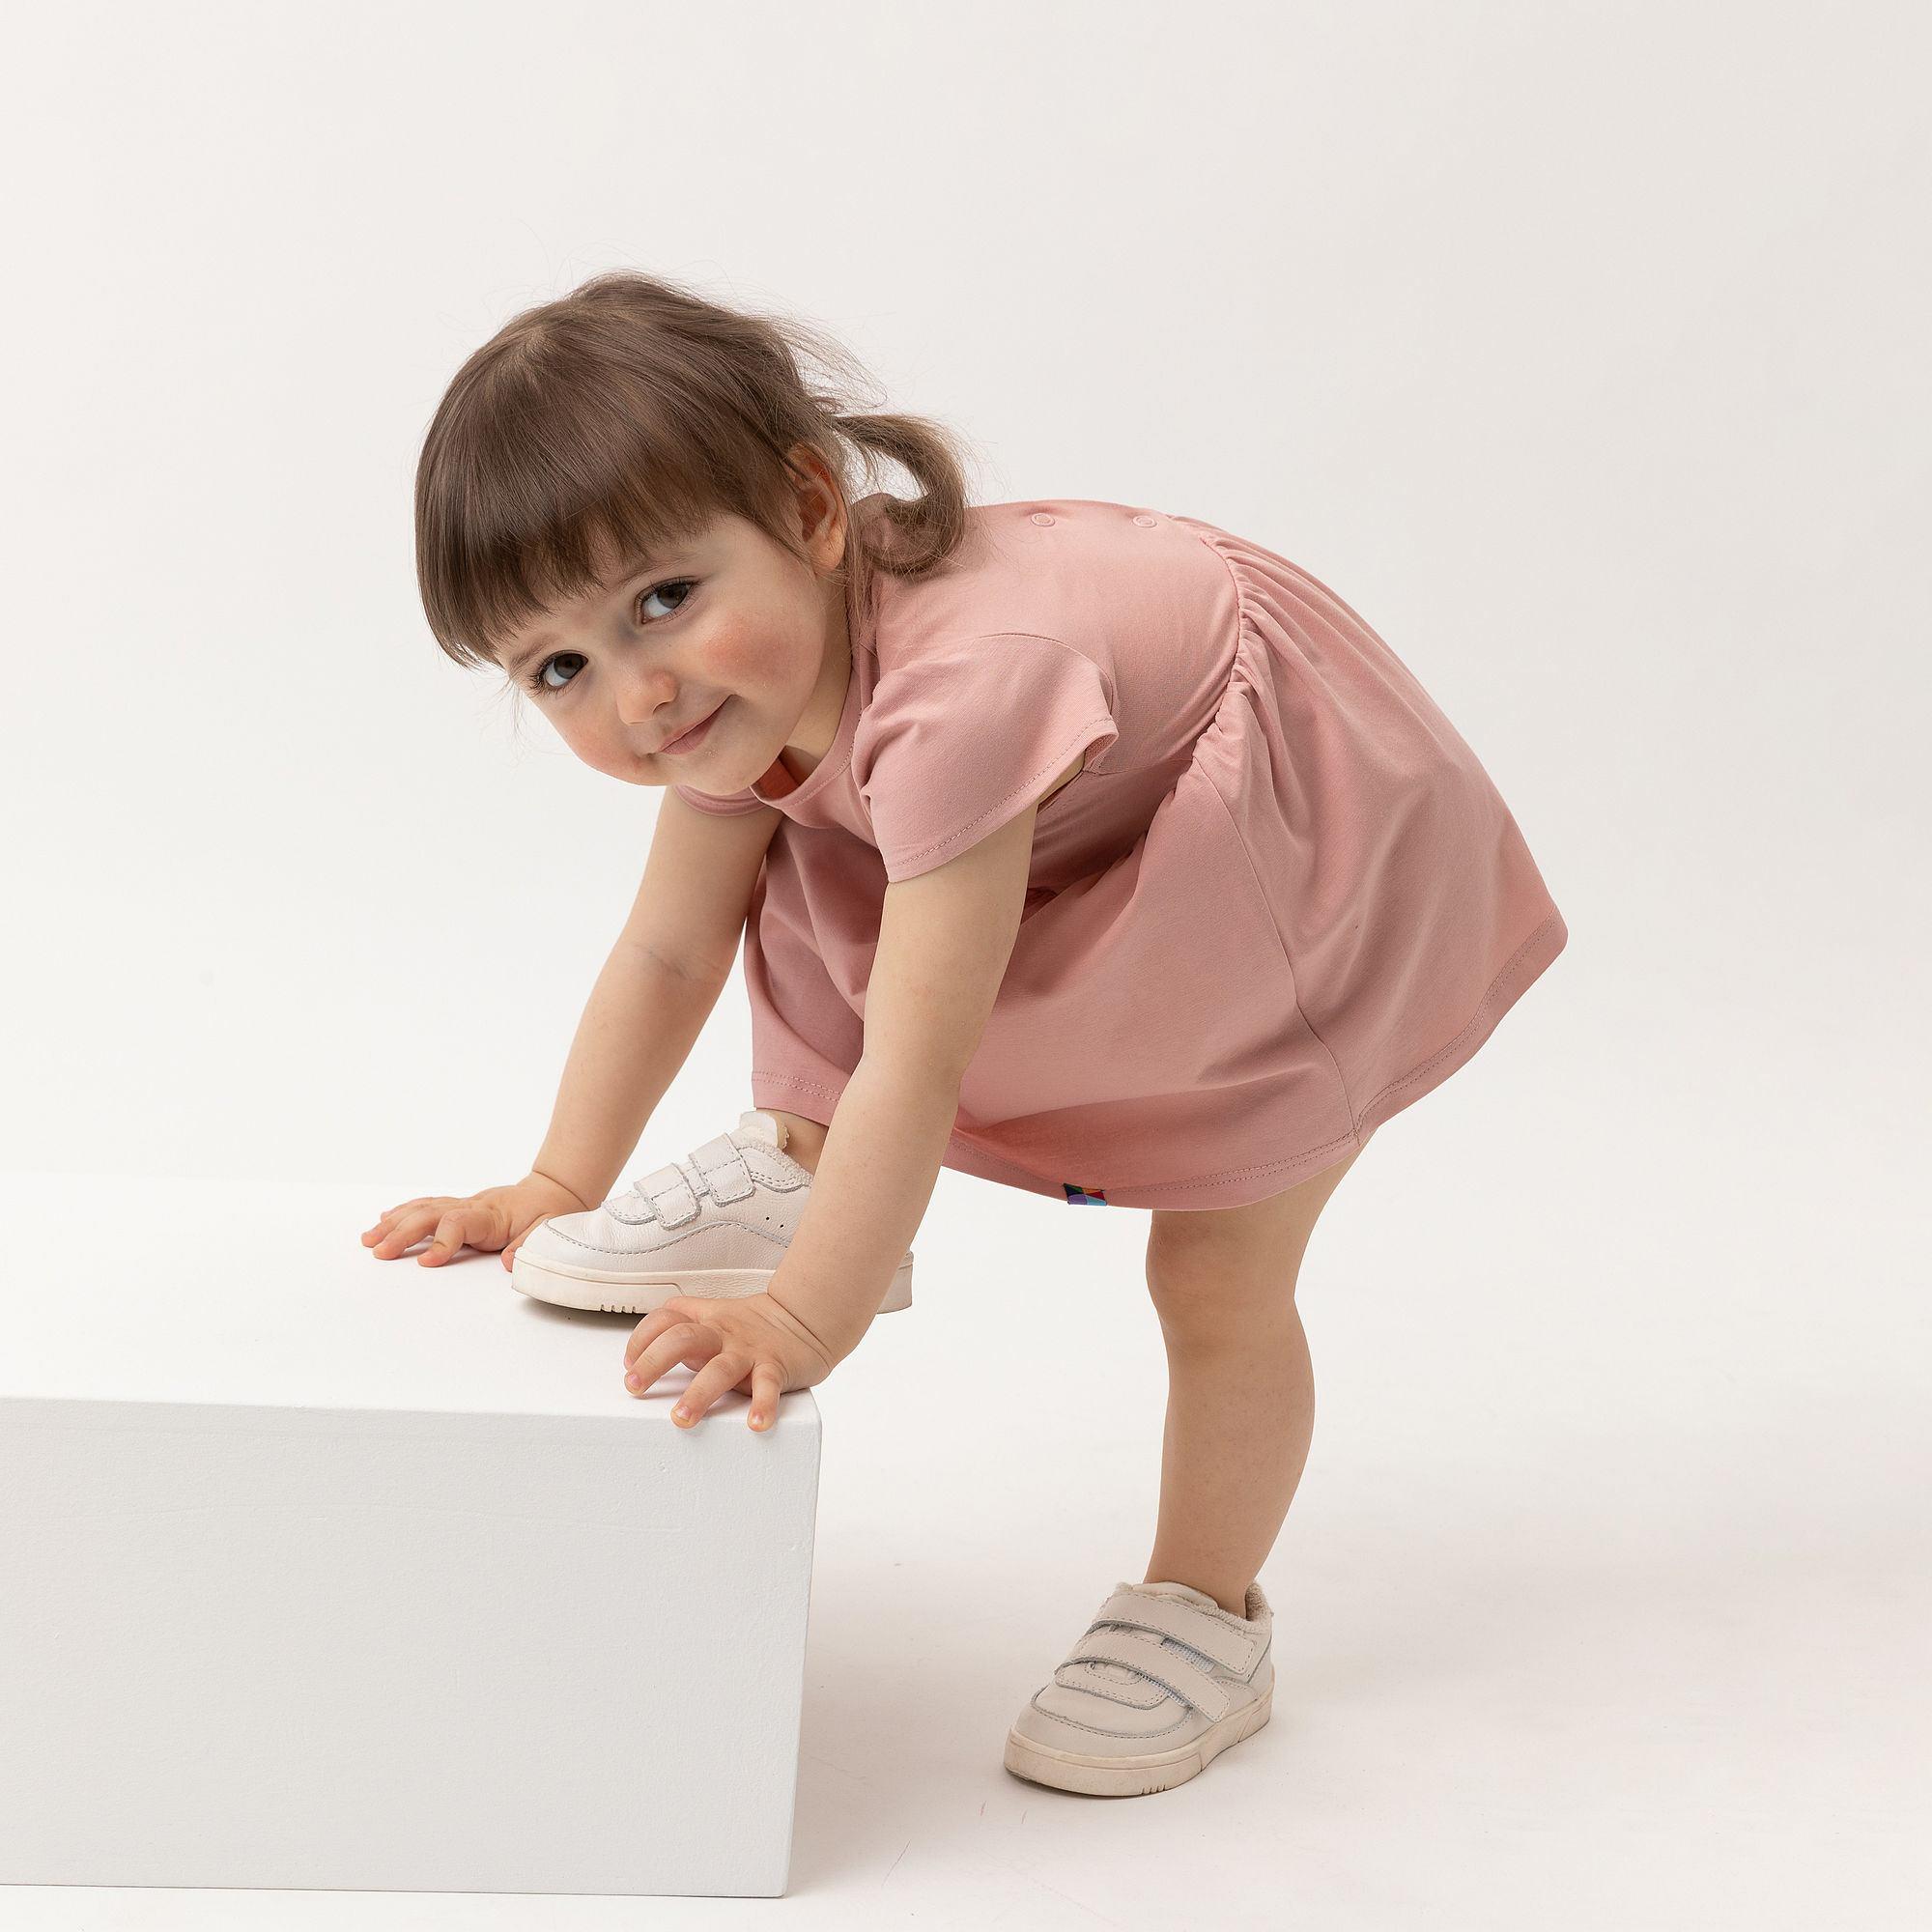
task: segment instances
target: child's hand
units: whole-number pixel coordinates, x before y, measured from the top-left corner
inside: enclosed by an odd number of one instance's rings
[[[725,1391],[738,1390],[751,1394],[749,1427],[768,1430],[775,1417],[778,1397],[784,1391],[814,1385],[830,1375],[834,1362],[808,1329],[767,1293],[741,1297],[672,1296],[639,1324],[626,1344],[626,1387],[640,1397],[675,1362],[699,1369],[671,1413],[678,1425],[692,1428]]]
[[[431,1244],[418,1258],[420,1265],[441,1265],[466,1243],[479,1250],[502,1250],[502,1265],[510,1270],[517,1248],[530,1230],[552,1215],[582,1211],[585,1206],[559,1184],[534,1173],[515,1184],[488,1188],[470,1197],[421,1197],[390,1208],[359,1238],[380,1259],[396,1259],[425,1234],[433,1234]]]

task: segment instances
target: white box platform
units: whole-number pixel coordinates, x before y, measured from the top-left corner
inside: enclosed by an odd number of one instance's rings
[[[789,1868],[820,1441],[820,1413],[809,1390],[784,1395],[771,1431],[749,1430],[745,1395],[728,1394],[688,1432],[668,1411],[694,1373],[677,1366],[642,1399],[622,1387],[622,1346],[637,1320],[556,1309],[520,1294],[495,1253],[434,1267],[373,1258],[356,1237],[411,1188],[17,1174],[0,1174],[9,1252],[0,1301],[0,1884],[781,1896]]]

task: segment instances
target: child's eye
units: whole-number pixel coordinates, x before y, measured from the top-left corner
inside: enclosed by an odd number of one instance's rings
[[[672,579],[652,586],[640,595],[637,608],[640,613],[650,598],[667,591],[680,589],[687,592],[696,585],[692,580]],[[685,600],[681,599],[673,610],[681,609]]]
[[[635,611],[643,624],[666,622],[665,616],[652,617],[645,612],[651,599],[671,591],[685,592],[668,615],[675,615],[688,600],[689,591],[695,587],[695,580],[673,579],[655,584],[639,594]],[[546,683],[546,674],[551,668],[572,658],[581,659],[581,654],[566,652],[550,656],[524,676],[523,683],[537,695],[554,695],[565,688],[565,684]]]

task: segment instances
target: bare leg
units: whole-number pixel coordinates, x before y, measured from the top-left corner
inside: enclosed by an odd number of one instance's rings
[[[1314,1386],[1307,1340],[1294,1301],[1300,1263],[1321,1207],[1357,1155],[1353,1154],[1268,1200],[1239,1208],[1185,1212],[1155,1209],[1148,1251],[1147,1277],[1163,1331],[1170,1370],[1157,1531],[1145,1580],[1179,1580],[1208,1593],[1233,1614],[1245,1615],[1245,1593],[1273,1546],[1307,1458],[1313,1429]]]
[[[767,1107],[759,1110],[772,1115],[785,1126],[788,1137],[783,1151],[814,1175],[829,1130],[828,1125],[800,1116]]]

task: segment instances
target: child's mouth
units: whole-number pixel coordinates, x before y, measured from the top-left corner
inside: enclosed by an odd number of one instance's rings
[[[694,750],[701,745],[727,700],[724,700],[707,717],[673,740],[668,741],[660,748],[661,754],[679,755]]]

